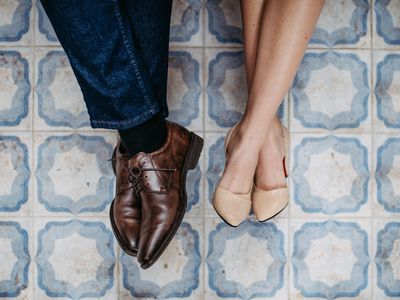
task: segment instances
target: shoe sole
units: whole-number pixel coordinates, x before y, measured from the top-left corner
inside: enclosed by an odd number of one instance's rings
[[[127,254],[136,258],[138,249],[136,248],[132,250],[128,247],[126,245],[123,241],[123,240],[119,234],[118,230],[115,223],[113,213],[114,203],[115,199],[113,199],[113,200],[110,207],[109,214],[111,226],[115,237],[121,249]],[[114,172],[114,176],[116,173],[116,164],[115,160],[116,154],[116,149],[114,149],[114,151],[112,155],[112,168]]]
[[[182,206],[174,220],[172,228],[168,234],[164,242],[157,251],[151,259],[147,262],[141,265],[142,269],[147,269],[155,263],[167,247],[174,236],[180,225],[183,219],[183,217],[186,211],[187,204],[186,181],[187,174],[188,170],[192,170],[196,168],[199,159],[203,148],[204,140],[193,132],[190,132],[190,142],[188,152],[187,152],[182,170],[181,179],[182,186],[181,191]]]
[[[265,222],[275,217],[279,214],[288,206],[289,202],[287,202],[285,206],[275,214],[270,217],[268,217],[267,219],[261,220],[257,220],[260,222]]]

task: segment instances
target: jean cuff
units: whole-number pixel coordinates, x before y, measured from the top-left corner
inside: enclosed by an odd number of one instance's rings
[[[137,126],[141,124],[150,119],[158,113],[160,113],[162,117],[166,118],[168,115],[168,110],[162,108],[160,109],[157,105],[155,107],[149,110],[143,112],[139,114],[132,118],[121,120],[116,121],[90,120],[91,128],[101,128],[108,129],[123,130],[132,128]]]

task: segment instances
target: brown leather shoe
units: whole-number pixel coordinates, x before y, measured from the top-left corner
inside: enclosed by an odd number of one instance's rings
[[[188,170],[196,168],[203,146],[203,139],[192,132],[173,122],[167,121],[167,128],[168,132],[167,139],[163,146],[154,152],[148,154],[141,152],[135,155],[130,161],[131,172],[135,178],[132,180],[135,189],[140,195],[142,207],[142,216],[140,228],[140,233],[139,246],[137,258],[142,268],[146,269],[152,265],[161,255],[173,237],[182,221],[186,208],[187,201],[186,188],[186,177]]]
[[[132,159],[129,159],[127,153],[121,153],[122,146],[123,147],[119,141],[113,153],[112,161],[113,169],[116,176],[116,195],[110,207],[110,220],[114,234],[122,250],[129,255],[135,256],[137,255],[138,243],[142,209],[140,198],[135,191],[133,183],[134,176],[131,172]]]

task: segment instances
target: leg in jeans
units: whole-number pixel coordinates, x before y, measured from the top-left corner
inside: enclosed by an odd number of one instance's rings
[[[90,117],[92,127],[124,130],[140,125],[154,116],[158,113],[163,117],[167,117],[168,113],[166,98],[166,81],[167,77],[169,28],[172,0],[148,0],[144,1],[110,0],[41,0],[43,6],[68,57],[83,94]]]

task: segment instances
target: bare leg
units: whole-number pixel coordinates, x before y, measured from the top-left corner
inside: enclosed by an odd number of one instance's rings
[[[249,27],[252,23],[245,21],[256,11],[260,1],[252,0],[246,0],[247,3],[243,6],[245,43],[257,43],[256,56],[252,47],[245,45],[247,69],[249,85],[249,98],[243,118],[231,138],[228,149],[229,154],[228,161],[220,182],[221,186],[235,193],[245,193],[249,191],[253,183],[253,177],[260,156],[260,168],[268,164],[263,157],[267,157],[264,145],[268,146],[273,156],[273,161],[282,161],[283,150],[282,139],[278,122],[275,116],[278,108],[284,96],[287,92],[298,68],[323,6],[324,0],[265,0],[263,5],[260,26]],[[259,186],[263,188],[278,185],[281,180],[277,179],[272,183],[268,183],[268,179],[275,176],[265,176]],[[251,39],[254,28],[259,28],[258,45],[257,38]],[[280,162],[278,169],[270,165],[268,168],[282,173],[282,166]],[[276,145],[275,149],[271,148],[270,143]],[[253,74],[251,77],[251,66],[253,66]]]

